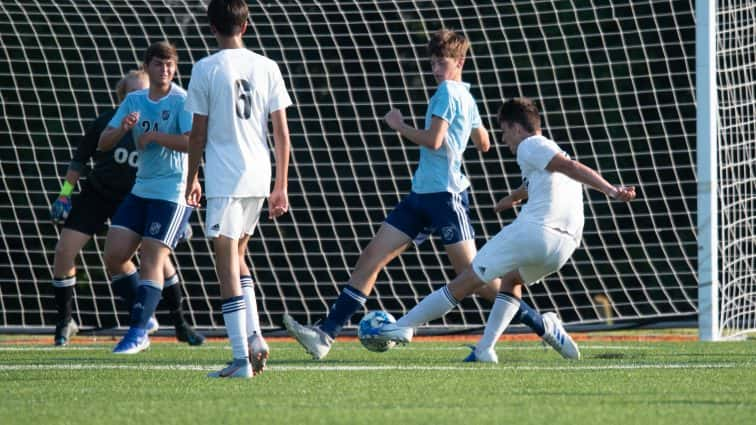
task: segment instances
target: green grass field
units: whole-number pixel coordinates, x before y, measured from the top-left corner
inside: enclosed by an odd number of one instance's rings
[[[339,342],[325,361],[313,362],[294,342],[273,342],[268,371],[252,380],[222,380],[205,378],[206,373],[220,367],[231,355],[226,343],[212,343],[198,349],[171,343],[154,344],[149,351],[136,356],[116,357],[109,353],[113,344],[75,345],[61,350],[42,345],[12,345],[0,338],[0,424],[246,424],[399,424],[412,423],[435,424],[751,424],[756,423],[756,341],[716,343],[684,342],[582,342],[583,360],[569,363],[536,342],[503,342],[498,345],[499,365],[460,363],[468,350],[459,342],[417,342],[382,354],[366,352],[357,342]]]

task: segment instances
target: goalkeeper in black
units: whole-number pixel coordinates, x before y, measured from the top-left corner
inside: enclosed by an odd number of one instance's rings
[[[130,191],[135,179],[138,152],[129,132],[118,144],[116,148],[107,152],[97,151],[97,145],[101,134],[116,111],[110,110],[97,117],[81,139],[68,168],[60,194],[54,202],[51,211],[52,221],[63,225],[55,251],[53,283],[57,313],[54,342],[57,347],[67,345],[72,337],[78,332],[78,326],[72,317],[72,307],[76,277],[75,258],[92,236],[106,228],[107,223],[123,199]],[[164,266],[165,281],[162,296],[163,304],[170,312],[177,339],[190,345],[201,345],[205,338],[194,330],[185,320],[182,308],[182,293],[175,267],[168,258]],[[131,272],[112,277],[112,289],[124,302],[126,308],[129,312],[139,278],[135,265]],[[136,70],[128,73],[117,85],[116,92],[119,102],[131,91],[147,88],[149,84],[145,72]],[[91,158],[95,164],[81,184],[81,192],[72,197],[75,185],[83,174]],[[159,327],[154,318],[150,321],[152,333]],[[183,233],[190,237],[191,227],[187,226]]]

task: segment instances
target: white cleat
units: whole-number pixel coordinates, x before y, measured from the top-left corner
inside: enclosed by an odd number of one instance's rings
[[[156,316],[152,315],[148,320],[146,326],[147,335],[152,335],[156,333],[159,329],[160,327],[158,320],[157,322]]]
[[[254,376],[263,372],[269,355],[270,349],[268,345],[261,334],[255,333],[248,337],[249,358]]]
[[[209,373],[207,376],[213,378],[251,378],[254,376],[250,362],[246,359],[236,359],[219,371]]]
[[[329,352],[334,340],[324,332],[316,327],[305,326],[297,323],[290,315],[285,314],[283,318],[283,323],[289,334],[298,341],[315,360],[319,360],[325,357]]]
[[[394,323],[386,323],[379,328],[377,335],[377,337],[392,341],[398,344],[407,344],[411,342],[413,335],[413,328],[399,326]]]
[[[577,345],[564,328],[561,321],[554,312],[543,313],[543,319],[545,330],[542,339],[559,353],[563,358],[576,360],[580,358],[580,353]]]
[[[482,351],[478,350],[477,346],[470,346],[471,352],[463,361],[464,362],[494,363],[494,364],[498,363],[498,357],[493,349]]]

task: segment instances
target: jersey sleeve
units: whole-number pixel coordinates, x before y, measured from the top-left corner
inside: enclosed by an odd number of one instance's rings
[[[268,103],[267,107],[269,112],[274,112],[292,105],[292,101],[286,89],[285,83],[279,68],[277,64],[273,63],[271,71],[268,98]]]
[[[132,112],[132,96],[127,95],[123,102],[119,106],[107,126],[115,128],[120,127],[122,121],[128,114]]]
[[[80,138],[79,143],[70,163],[69,168],[74,171],[82,172],[85,166],[93,156],[96,151],[100,136],[107,123],[106,117],[97,117],[88,127],[84,135]]]
[[[455,107],[454,100],[447,89],[442,84],[431,99],[428,109],[431,116],[436,116],[451,124],[455,113]]]
[[[558,146],[557,144],[552,141],[544,139],[530,139],[524,141],[518,146],[517,151],[518,158],[523,164],[527,164],[537,169],[544,169],[554,157],[556,155],[563,152]]]
[[[481,118],[477,104],[473,103],[471,124],[471,128],[476,129],[481,127],[482,126],[482,122]]]
[[[179,128],[181,135],[191,131],[192,125],[193,114],[184,108],[179,112],[178,119]]]
[[[200,63],[198,63],[193,68],[192,73],[187,92],[187,96],[184,105],[184,110],[191,114],[195,113],[206,116],[209,114],[209,99],[208,84],[206,80],[206,76]]]

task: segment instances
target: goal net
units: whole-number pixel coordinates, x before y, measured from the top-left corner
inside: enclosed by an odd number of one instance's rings
[[[382,123],[382,117],[392,106],[401,109],[410,122],[420,127],[427,103],[435,88],[425,47],[429,35],[443,26],[462,31],[472,44],[462,78],[471,83],[485,125],[497,140],[495,113],[503,99],[520,96],[534,97],[543,113],[545,135],[556,140],[571,156],[603,173],[611,182],[638,187],[639,199],[629,204],[612,202],[598,192],[586,190],[586,222],[583,243],[562,271],[527,289],[524,299],[541,311],[555,311],[572,327],[634,326],[661,323],[695,323],[697,306],[696,197],[695,13],[692,0],[612,1],[308,1],[291,0],[250,3],[252,21],[244,40],[248,48],[278,61],[295,104],[288,111],[291,134],[290,214],[273,222],[263,218],[248,247],[264,330],[279,329],[284,312],[310,324],[323,316],[335,300],[352,267],[386,215],[408,193],[419,150]],[[167,38],[178,46],[180,59],[177,83],[187,87],[192,64],[216,49],[200,1],[4,0],[0,5],[0,139],[2,186],[0,200],[0,328],[48,331],[56,320],[51,281],[54,249],[59,233],[48,217],[79,135],[96,115],[115,105],[114,83],[128,70],[136,68],[148,43]],[[454,276],[438,240],[408,250],[381,273],[366,307],[400,315]],[[513,219],[516,213],[494,214],[493,203],[521,183],[515,161],[505,146],[496,143],[489,153],[466,152],[464,168],[472,183],[471,210],[479,247]],[[199,217],[193,216],[194,238],[176,249],[175,256],[193,324],[212,330],[223,325],[212,252]],[[102,264],[102,236],[87,245],[78,260],[75,319],[86,328],[124,327],[127,313],[118,311]],[[734,158],[732,200],[745,208],[731,229],[741,238],[752,237],[753,175],[744,157]],[[449,330],[473,329],[483,324],[491,305],[473,297],[430,327]],[[727,138],[753,159],[753,110],[733,109],[732,124],[750,122],[744,133],[735,132]],[[753,94],[749,73],[734,70],[747,62],[730,64],[742,92]],[[747,276],[733,268],[733,277],[752,280],[753,251],[751,246]],[[753,43],[742,45],[739,60],[753,60]],[[740,181],[750,171],[751,181]]]

